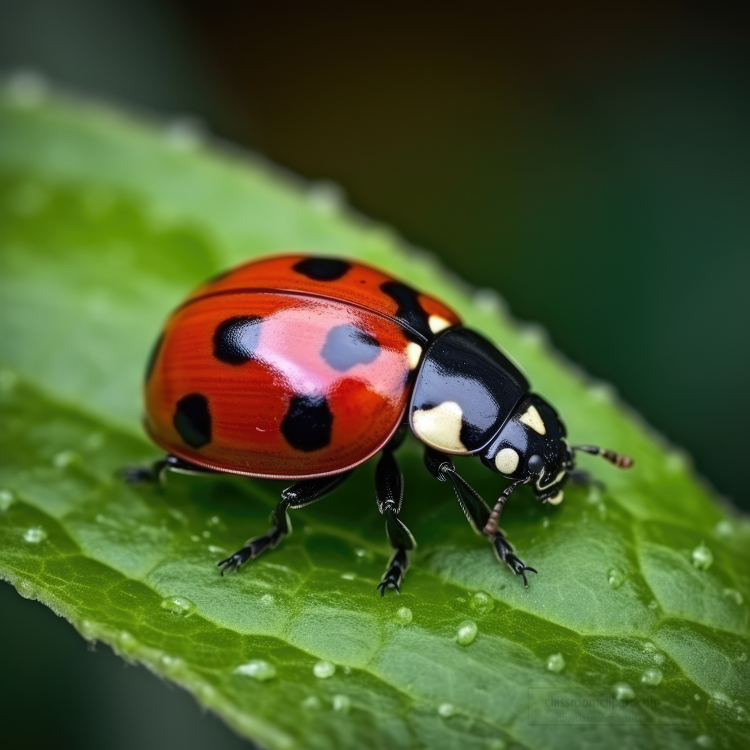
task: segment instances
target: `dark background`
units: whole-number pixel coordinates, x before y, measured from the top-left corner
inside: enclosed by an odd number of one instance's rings
[[[736,4],[625,0],[549,3],[348,3],[168,2],[164,0],[0,0],[0,68],[30,68],[69,88],[158,114],[198,116],[212,133],[254,148],[304,176],[338,182],[355,208],[398,229],[409,241],[428,248],[473,285],[498,289],[518,317],[540,322],[555,345],[597,377],[610,381],[654,425],[693,454],[698,470],[740,507],[750,507],[746,488],[750,295],[750,101],[748,14]],[[230,748],[244,744],[212,717],[200,715],[188,695],[162,685],[142,669],[126,668],[103,647],[93,656],[69,626],[2,585],[0,628],[2,735],[28,747],[123,748]]]

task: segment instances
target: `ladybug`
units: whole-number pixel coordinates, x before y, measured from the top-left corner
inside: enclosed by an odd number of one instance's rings
[[[356,467],[380,452],[375,479],[375,498],[394,551],[378,589],[400,589],[416,541],[400,518],[404,482],[394,454],[409,429],[424,445],[425,468],[438,480],[450,482],[467,518],[477,533],[487,536],[498,556],[528,585],[526,572],[538,572],[521,561],[497,524],[505,501],[519,485],[529,484],[540,501],[559,505],[578,451],[600,455],[622,469],[633,465],[629,457],[593,446],[570,446],[563,423],[552,406],[530,390],[529,382],[515,364],[485,337],[463,326],[458,315],[445,304],[376,269],[355,261],[298,254],[270,257],[245,263],[202,284],[172,313],[150,356],[145,381],[145,427],[152,440],[169,455],[148,470],[131,470],[130,480],[162,479],[168,470],[192,474],[223,473],[291,481],[272,513],[270,529],[219,564],[222,572],[239,569],[247,560],[275,547],[292,531],[288,511],[313,503],[339,487]],[[453,456],[477,456],[488,469],[511,480],[492,510],[456,471]]]

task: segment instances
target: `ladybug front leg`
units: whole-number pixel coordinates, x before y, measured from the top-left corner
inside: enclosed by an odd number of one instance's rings
[[[525,585],[528,586],[526,572],[537,573],[536,569],[526,565],[515,553],[512,546],[497,525],[499,511],[491,511],[479,494],[458,474],[450,457],[429,447],[425,449],[424,462],[431,474],[441,481],[450,480],[463,511],[476,533],[488,537],[492,543],[494,550],[500,560],[508,565],[514,573],[522,576]],[[504,501],[513,489],[523,482],[517,482],[510,486],[502,496]],[[488,534],[487,527],[492,518],[493,522],[490,527],[493,531]]]
[[[237,570],[249,559],[258,557],[265,550],[275,548],[284,537],[292,532],[291,522],[287,513],[288,509],[297,509],[317,501],[337,488],[350,476],[351,470],[338,475],[301,481],[289,487],[284,490],[280,501],[271,513],[271,519],[272,525],[265,534],[247,541],[244,547],[217,564],[221,569],[221,574],[228,570]]]
[[[408,552],[416,547],[416,543],[411,533],[398,517],[402,505],[403,495],[403,478],[390,444],[384,450],[376,469],[376,498],[379,510],[386,517],[386,533],[394,551],[385,574],[377,588],[383,597],[387,588],[393,588],[400,594],[400,587],[409,564]]]

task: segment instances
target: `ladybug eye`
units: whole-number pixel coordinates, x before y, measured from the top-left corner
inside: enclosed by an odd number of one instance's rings
[[[534,455],[530,457],[527,463],[528,470],[530,474],[539,475],[541,474],[544,468],[544,462],[542,458],[538,454],[534,454]]]

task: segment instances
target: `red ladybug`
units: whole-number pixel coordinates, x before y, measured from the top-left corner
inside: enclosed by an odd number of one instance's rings
[[[400,588],[415,539],[399,518],[404,483],[393,453],[406,435],[407,424],[425,445],[425,466],[440,481],[450,480],[463,509],[476,531],[489,537],[499,557],[526,581],[526,571],[537,572],[519,559],[497,525],[504,502],[517,485],[530,482],[541,500],[558,504],[577,449],[600,454],[622,468],[633,464],[627,457],[590,446],[571,448],[565,437],[565,428],[550,404],[531,392],[523,373],[489,341],[462,326],[459,316],[443,303],[367,265],[342,259],[287,254],[246,263],[201,285],[173,312],[151,355],[145,379],[145,427],[153,441],[169,454],[149,471],[133,470],[130,479],[161,478],[167,469],[190,473],[225,473],[297,481],[282,492],[268,531],[219,564],[223,570],[236,569],[268,548],[274,548],[291,530],[287,510],[313,503],[339,486],[357,466],[382,450],[376,472],[376,498],[394,553],[378,589]],[[513,479],[492,511],[458,474],[449,455],[477,455],[489,469]]]

